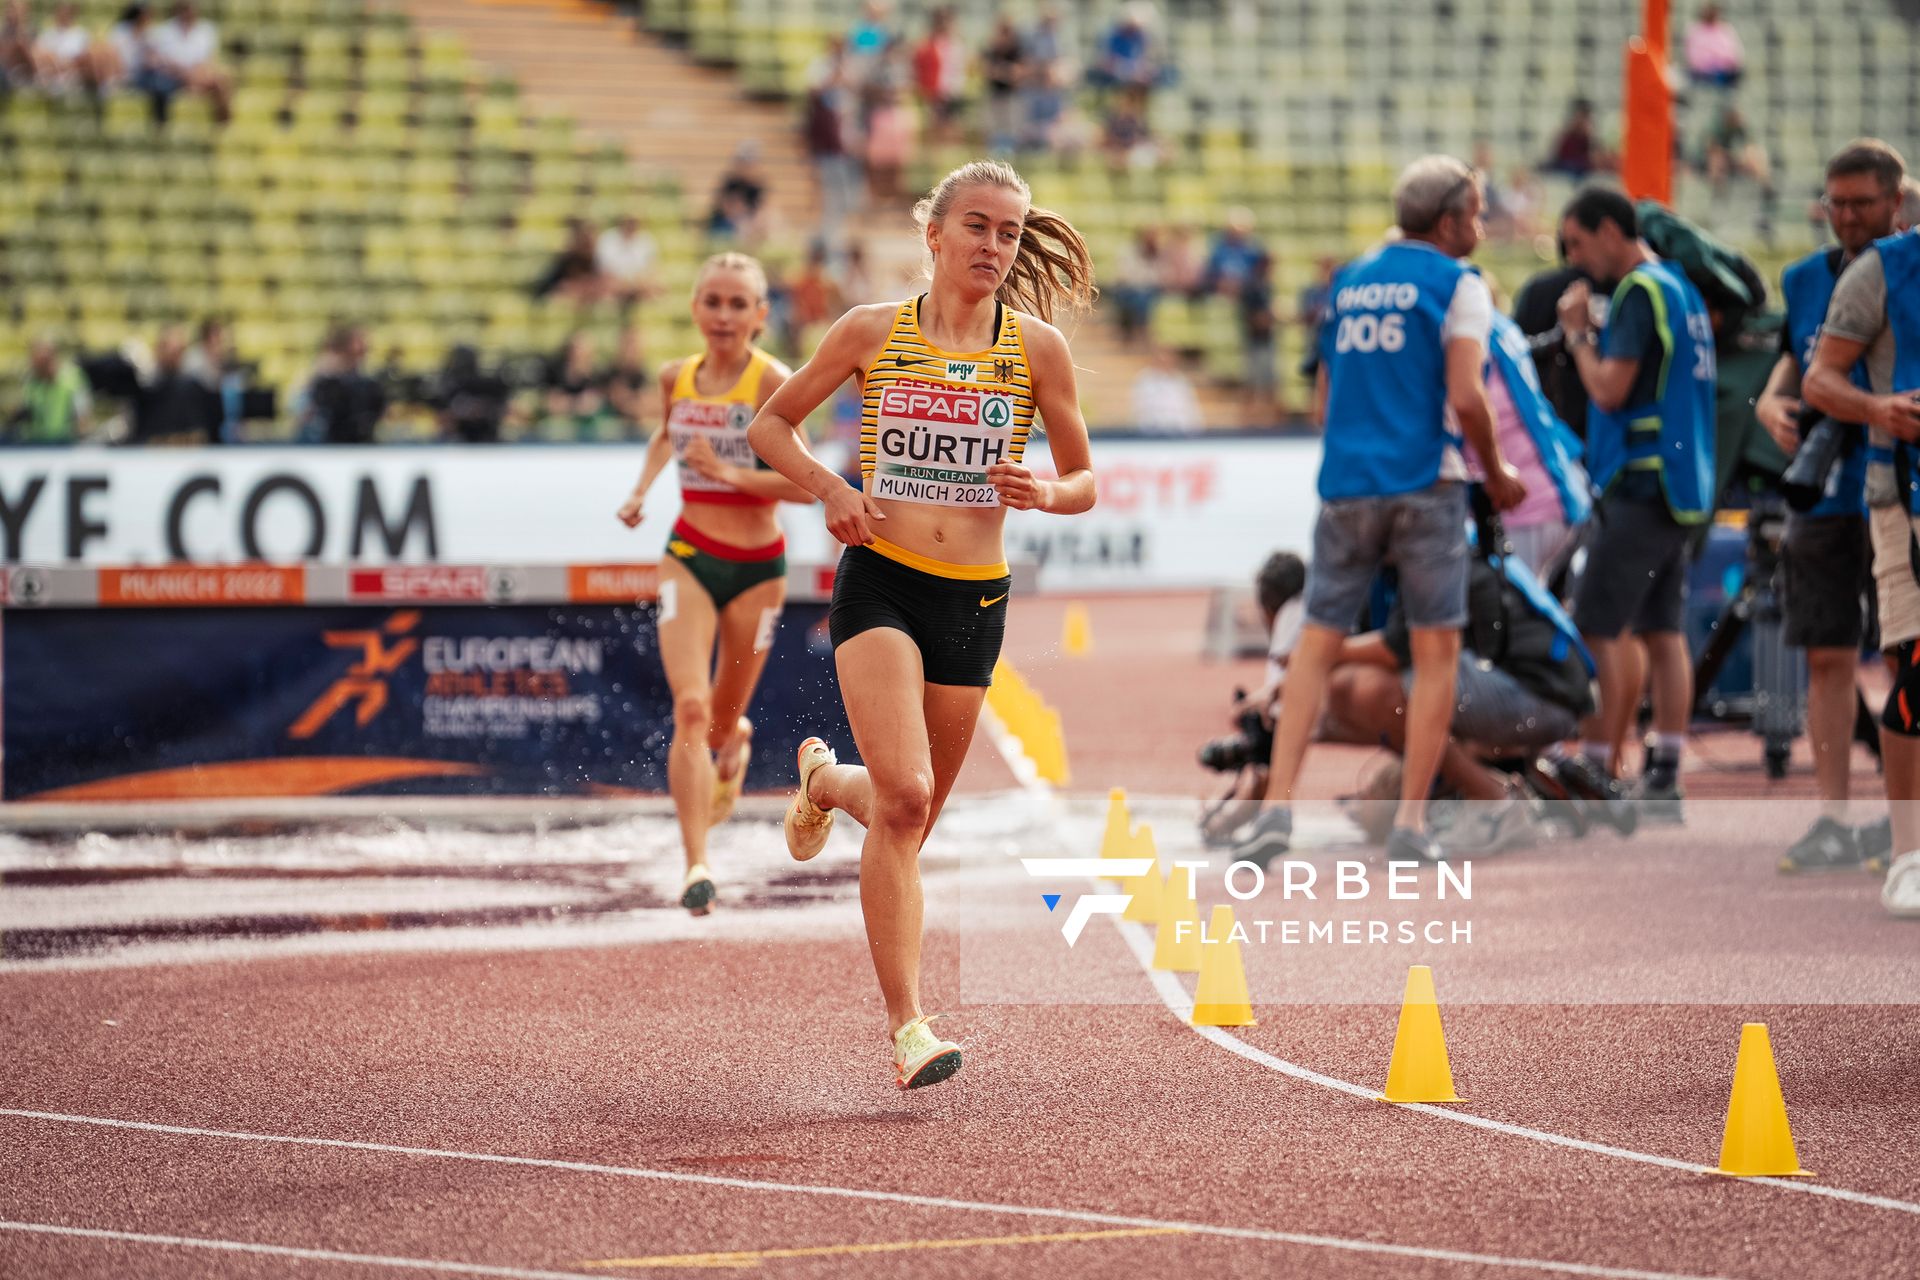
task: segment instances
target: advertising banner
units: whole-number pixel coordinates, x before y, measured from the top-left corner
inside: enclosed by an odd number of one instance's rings
[[[7,610],[0,636],[4,673],[0,796],[7,800],[93,801],[357,794],[609,795],[664,792],[673,709],[658,658],[653,607],[626,605],[452,605],[423,608],[404,605]],[[795,748],[808,734],[822,734],[848,760],[855,754],[834,677],[822,603],[788,604],[751,714],[756,732],[748,789],[791,785]]]
[[[665,475],[650,493],[642,526],[629,531],[613,515],[637,476],[643,451],[637,446],[584,446],[303,448],[277,447],[174,450],[15,449],[0,453],[0,564],[154,566],[322,563],[368,569],[387,565],[618,564],[657,560],[680,509],[675,477]],[[1100,498],[1094,510],[1074,517],[1012,511],[1007,523],[1009,559],[1037,563],[1041,591],[1190,588],[1245,583],[1272,548],[1309,549],[1320,446],[1314,439],[1095,439],[1093,453]],[[781,505],[791,558],[830,566],[839,554],[816,508]],[[412,593],[381,575],[353,579],[368,601]],[[484,580],[444,583],[454,598],[489,600]],[[179,581],[134,579],[128,590],[178,588]],[[1035,441],[1028,458],[1043,473],[1049,462],[1043,439]],[[261,602],[272,602],[275,583],[254,582]]]

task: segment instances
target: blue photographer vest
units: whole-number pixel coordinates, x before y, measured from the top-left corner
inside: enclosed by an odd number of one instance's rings
[[[1819,250],[1789,265],[1782,274],[1782,288],[1787,310],[1787,326],[1791,350],[1803,377],[1810,366],[1837,279],[1835,250]],[[1865,486],[1868,457],[1866,448],[1856,447],[1847,451],[1831,476],[1827,491],[1808,517],[1865,516]],[[1856,386],[1871,390],[1862,361],[1853,370],[1852,378]],[[1883,461],[1893,461],[1889,450]]]
[[[1910,231],[1876,241],[1873,249],[1880,254],[1885,278],[1887,316],[1896,347],[1891,387],[1896,395],[1920,393],[1920,298],[1914,295],[1920,284],[1920,232]],[[1920,450],[1897,444],[1895,448],[1907,452],[1908,492],[1906,496],[1909,513],[1920,515]]]
[[[1538,374],[1523,332],[1510,317],[1495,313],[1489,361],[1501,377],[1559,497],[1567,525],[1584,523],[1591,511],[1591,484],[1580,461],[1585,444],[1557,415],[1539,383]]]
[[[1329,382],[1324,448],[1317,489],[1322,500],[1391,496],[1430,488],[1439,480],[1449,449],[1458,450],[1459,438],[1447,428],[1446,363],[1442,330],[1456,289],[1469,267],[1420,242],[1384,245],[1347,266],[1333,279],[1330,314],[1319,338]]]
[[[1604,492],[1626,468],[1658,471],[1670,511],[1680,524],[1697,524],[1707,520],[1714,502],[1714,462],[1716,358],[1710,319],[1700,294],[1679,268],[1668,261],[1639,265],[1621,283],[1613,296],[1616,308],[1631,288],[1647,290],[1663,352],[1655,399],[1607,413],[1595,403],[1588,417],[1588,456],[1594,483]]]

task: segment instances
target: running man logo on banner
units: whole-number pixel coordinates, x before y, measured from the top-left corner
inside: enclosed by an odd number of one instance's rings
[[[1014,459],[1014,413],[1012,397],[967,387],[903,380],[885,388],[880,395],[873,497],[923,504],[975,508],[996,507],[1000,499],[987,474],[989,466]]]

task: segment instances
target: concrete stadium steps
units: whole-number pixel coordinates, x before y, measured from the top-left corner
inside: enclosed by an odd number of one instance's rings
[[[757,141],[773,207],[781,226],[810,228],[817,215],[814,183],[789,106],[751,100],[726,71],[702,66],[640,32],[633,20],[610,6],[581,0],[402,0],[422,29],[458,35],[478,61],[519,81],[528,104],[538,113],[571,116],[587,131],[621,142],[638,163],[678,175],[693,209],[703,213],[736,148],[745,141]]]

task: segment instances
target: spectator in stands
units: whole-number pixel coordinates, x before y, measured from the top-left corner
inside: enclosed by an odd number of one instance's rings
[[[737,147],[729,166],[720,179],[709,214],[708,227],[710,236],[718,240],[731,241],[748,248],[757,246],[766,233],[766,185],[760,169],[758,144],[747,140]]]
[[[548,417],[554,419],[572,419],[583,427],[597,416],[606,402],[607,378],[600,368],[592,335],[585,331],[575,331],[550,364],[547,379],[546,410]]]
[[[229,330],[223,321],[210,317],[201,322],[195,339],[183,358],[182,370],[218,398],[220,409],[219,440],[223,443],[239,443],[242,437],[245,377],[234,361]]]
[[[625,307],[654,293],[652,274],[657,253],[656,241],[642,228],[638,216],[626,214],[618,223],[600,234],[595,245],[595,267],[605,292]]]
[[[1563,175],[1577,180],[1583,180],[1598,171],[1612,168],[1611,164],[1596,138],[1593,121],[1593,105],[1589,100],[1583,98],[1572,101],[1568,118],[1556,140],[1549,156],[1542,166],[1544,171]]]
[[[1160,288],[1160,232],[1150,225],[1139,228],[1113,270],[1104,292],[1115,304],[1122,340],[1129,343],[1136,341],[1150,328],[1152,313]]]
[[[950,8],[939,7],[930,14],[928,33],[915,48],[912,57],[914,83],[925,111],[930,137],[941,142],[954,140],[963,96],[967,60],[956,35],[954,14]]]
[[[213,24],[200,19],[192,0],[182,0],[174,6],[172,18],[154,29],[148,43],[147,64],[155,74],[158,99],[166,100],[182,90],[205,96],[213,103],[217,118],[224,122],[228,117],[232,83],[218,62],[219,36]]]
[[[1332,305],[1332,281],[1339,266],[1339,260],[1330,256],[1323,256],[1317,261],[1315,281],[1300,290],[1297,296],[1295,320],[1312,343]]]
[[[1164,232],[1158,257],[1161,293],[1185,296],[1197,295],[1200,291],[1204,265],[1196,243],[1196,234],[1192,226],[1177,224]]]
[[[989,153],[1001,157],[1011,157],[1019,142],[1021,129],[1021,90],[1028,72],[1025,45],[1011,18],[1003,14],[997,18],[992,35],[982,54],[982,73],[985,85],[985,139]]]
[[[24,0],[9,0],[0,16],[0,91],[12,86],[25,86],[32,83],[35,71],[32,29]]]
[[[1685,38],[1685,57],[1689,74],[1695,84],[1721,89],[1729,89],[1738,85],[1744,72],[1745,54],[1739,35],[1732,25],[1724,19],[1718,5],[1710,3],[1703,7],[1697,20],[1689,26]]]
[[[902,177],[912,154],[914,135],[913,121],[905,101],[901,84],[890,74],[870,82],[865,92],[864,153],[868,202],[878,205],[898,203],[903,193]]]
[[[607,393],[609,403],[615,412],[628,423],[644,427],[654,422],[659,405],[658,386],[645,362],[639,330],[629,325],[619,335],[614,362],[608,376]]]
[[[1132,389],[1132,424],[1136,429],[1177,434],[1191,434],[1200,431],[1205,425],[1200,405],[1192,384],[1180,367],[1176,355],[1171,351],[1163,348],[1155,351],[1150,361],[1137,376]]]
[[[825,328],[840,316],[846,308],[839,286],[831,274],[829,254],[825,245],[817,243],[810,249],[805,266],[790,286],[790,321],[794,345],[800,350],[812,350]]]
[[[1729,101],[1718,108],[1703,143],[1702,164],[1716,195],[1723,195],[1730,176],[1749,177],[1756,182],[1764,196],[1772,195],[1771,170],[1766,151],[1753,137],[1739,109]]]
[[[331,328],[302,398],[304,402],[299,413],[300,438],[315,443],[360,445],[372,443],[389,405],[389,394],[381,382],[364,371],[370,343],[364,327],[344,322]]]
[[[505,381],[497,374],[481,369],[478,351],[472,345],[461,343],[451,347],[429,393],[429,403],[435,410],[443,438],[456,443],[496,443],[499,439],[501,427],[506,417],[511,393]]]
[[[28,373],[23,387],[23,403],[5,422],[7,440],[16,443],[34,445],[66,444],[84,435],[91,427],[91,392],[87,379],[76,363],[62,356],[53,338],[39,337],[30,344]]]
[[[890,7],[884,0],[865,0],[860,16],[847,34],[844,44],[848,56],[856,61],[860,79],[897,39],[892,27]]]
[[[77,23],[75,8],[70,2],[55,6],[51,22],[40,31],[32,46],[36,82],[45,92],[61,94],[99,88],[108,78],[102,68],[112,66],[100,57],[86,28]]]
[[[1054,131],[1065,113],[1067,89],[1073,78],[1061,42],[1059,12],[1051,7],[1043,12],[1025,40],[1022,147],[1043,151],[1054,148]]]
[[[584,218],[570,218],[567,222],[567,240],[533,288],[535,298],[555,296],[573,301],[583,307],[592,305],[604,295],[604,287],[597,263],[597,241],[593,224]]]
[[[153,27],[150,7],[144,1],[126,5],[101,45],[103,84],[108,89],[127,89],[147,95],[152,102],[156,121],[164,119],[170,82],[155,69],[150,51]]]
[[[1280,399],[1277,375],[1277,338],[1279,325],[1275,302],[1272,254],[1261,252],[1240,284],[1237,303],[1244,358],[1246,411],[1252,425],[1271,425],[1285,409]]]
[[[151,368],[139,372],[131,395],[132,441],[143,444],[210,444],[218,440],[222,417],[219,395],[185,369],[187,342],[185,330],[175,324],[162,330],[153,346]]]
[[[1101,134],[1101,146],[1109,165],[1116,173],[1154,169],[1161,161],[1161,149],[1152,135],[1146,118],[1144,91],[1130,86],[1110,99]]]
[[[1153,6],[1145,0],[1133,0],[1122,9],[1120,16],[1102,39],[1098,60],[1089,78],[1098,88],[1135,88],[1145,92],[1171,81],[1172,65],[1163,60],[1156,48],[1151,28],[1155,14]]]
[[[1266,250],[1254,234],[1254,214],[1243,206],[1228,210],[1226,223],[1214,240],[1196,288],[1197,294],[1216,293],[1231,298],[1237,298],[1260,258],[1266,255]]]
[[[1582,754],[1562,761],[1561,779],[1589,798],[1618,797],[1613,743],[1622,740],[1639,704],[1639,680],[1625,649],[1635,635],[1645,643],[1655,726],[1639,790],[1641,819],[1681,820],[1680,761],[1693,705],[1692,661],[1683,626],[1693,529],[1709,518],[1714,502],[1715,362],[1710,318],[1699,292],[1677,265],[1660,259],[1640,235],[1635,205],[1619,191],[1591,186],[1569,203],[1560,226],[1568,262],[1613,295],[1604,328],[1595,324],[1587,279],[1570,284],[1557,306],[1566,343],[1591,403],[1587,423],[1587,462],[1602,497],[1595,518],[1599,526],[1577,593],[1574,615],[1599,667],[1600,712],[1582,725]]]
[[[844,224],[860,204],[861,184],[855,90],[841,41],[834,39],[822,64],[820,77],[809,88],[805,108],[804,138],[817,181],[820,204],[820,221],[815,235],[830,246],[839,244]]]
[[[1292,822],[1289,806],[1333,666],[1382,564],[1397,564],[1407,616],[1414,681],[1408,701],[1406,758],[1401,800],[1386,848],[1389,859],[1435,859],[1445,855],[1426,830],[1426,803],[1447,742],[1447,721],[1455,700],[1468,595],[1467,502],[1456,438],[1469,439],[1489,466],[1486,491],[1496,509],[1512,508],[1526,495],[1523,483],[1499,450],[1483,378],[1493,309],[1486,284],[1465,262],[1483,238],[1481,190],[1471,168],[1454,157],[1426,156],[1407,166],[1394,186],[1393,201],[1401,238],[1361,257],[1335,277],[1334,314],[1321,332],[1323,365],[1315,388],[1326,429],[1305,627],[1290,665],[1264,811],[1234,849],[1235,856],[1264,864],[1290,846]]]
[[[868,266],[864,248],[859,242],[847,245],[839,275],[840,294],[844,305],[848,307],[858,306],[891,299],[898,295],[892,293],[882,294],[878,289]]]

